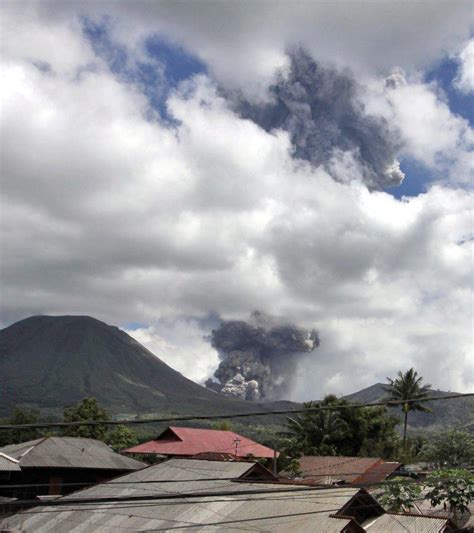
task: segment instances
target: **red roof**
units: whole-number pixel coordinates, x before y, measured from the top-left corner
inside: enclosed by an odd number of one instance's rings
[[[244,458],[250,455],[257,458],[274,458],[274,451],[245,437],[231,431],[226,431],[196,428],[170,427],[161,434],[156,439],[125,450],[126,453],[149,454],[158,454],[176,456],[193,456],[204,453],[213,453],[228,454],[234,457]]]

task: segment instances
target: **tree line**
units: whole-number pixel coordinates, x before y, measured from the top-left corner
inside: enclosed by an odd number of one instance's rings
[[[138,440],[137,434],[130,428],[124,425],[118,425],[110,430],[105,422],[111,420],[111,415],[105,408],[101,407],[95,398],[89,397],[84,399],[76,405],[64,408],[62,421],[67,422],[96,421],[105,423],[92,426],[86,425],[80,425],[52,431],[47,429],[37,428],[16,428],[8,430],[0,431],[0,446],[28,441],[47,436],[63,436],[89,438],[105,442],[117,452],[137,444]],[[16,407],[6,423],[10,425],[33,424],[41,421],[38,411]]]

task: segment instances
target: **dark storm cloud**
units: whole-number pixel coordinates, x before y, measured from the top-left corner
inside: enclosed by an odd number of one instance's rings
[[[218,328],[212,330],[210,338],[211,345],[218,351],[221,361],[214,375],[220,383],[208,381],[207,385],[226,394],[254,400],[262,398],[277,397],[286,392],[291,385],[297,359],[303,355],[313,351],[319,344],[318,333],[314,330],[306,330],[290,324],[274,324],[262,313],[254,312],[249,322],[238,320],[223,321]]]
[[[400,146],[395,134],[384,119],[369,115],[365,112],[363,104],[358,100],[358,85],[350,73],[346,71],[342,72],[315,62],[305,51],[299,48],[289,52],[290,64],[289,71],[278,75],[277,82],[269,88],[274,101],[267,104],[257,104],[241,99],[236,104],[237,111],[244,117],[252,120],[268,131],[283,129],[289,133],[296,158],[306,160],[316,167],[323,165],[329,171],[333,159],[337,152],[352,152],[360,167],[364,182],[371,188],[379,189],[400,184],[404,176],[396,162],[396,154]]]

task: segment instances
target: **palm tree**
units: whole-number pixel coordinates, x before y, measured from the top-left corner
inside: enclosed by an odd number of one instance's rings
[[[349,432],[349,427],[343,419],[338,411],[325,411],[316,409],[303,413],[302,415],[287,419],[288,429],[295,439],[298,447],[304,454],[335,455],[337,452],[338,444],[348,438]],[[305,409],[314,409],[318,405],[312,402],[308,402],[304,404]]]
[[[421,399],[427,397],[431,384],[421,385],[423,378],[412,368],[404,373],[400,370],[395,379],[387,378],[389,385],[383,388],[389,393],[389,399],[400,401]],[[407,421],[409,412],[413,410],[425,412],[431,412],[431,409],[426,407],[421,403],[411,402],[402,403],[402,410],[404,414],[403,447],[406,448]]]

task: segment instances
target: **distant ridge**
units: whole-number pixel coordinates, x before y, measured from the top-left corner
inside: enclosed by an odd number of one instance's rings
[[[474,397],[449,400],[447,401],[427,402],[425,405],[433,411],[430,413],[426,413],[414,411],[410,412],[408,419],[410,429],[416,432],[423,431],[437,431],[451,427],[463,427],[474,432]],[[387,394],[384,388],[387,384],[377,383],[373,385],[344,397],[346,400],[363,403],[381,401],[387,399]],[[453,392],[449,392],[437,390],[433,390],[428,394],[435,397],[453,394]],[[401,410],[391,409],[394,414],[399,414]]]
[[[65,406],[76,403],[87,396],[93,396],[113,414],[128,417],[135,415],[144,416],[152,413],[156,416],[226,414],[264,410],[301,408],[301,404],[284,400],[260,404],[243,400],[228,398],[195,383],[170,367],[122,330],[88,316],[31,316],[0,331],[0,417],[8,416],[15,406],[36,408],[44,415],[60,416]],[[437,431],[450,426],[467,427],[474,432],[474,397],[429,404],[434,412],[428,414],[415,412],[409,414],[409,428],[415,431]],[[343,398],[362,403],[382,400],[385,396],[384,384],[378,383]],[[271,416],[243,419],[242,423],[255,423],[261,426],[285,423],[285,417]],[[433,395],[447,395],[442,391],[433,391]]]
[[[64,407],[77,402],[87,396],[93,396],[104,406],[113,412],[121,414],[155,412],[170,414],[249,411],[255,408],[254,404],[224,397],[191,381],[167,365],[135,340],[120,329],[88,316],[33,316],[15,323],[0,331],[0,414],[8,414],[15,405],[36,408],[50,413],[61,412]]]

